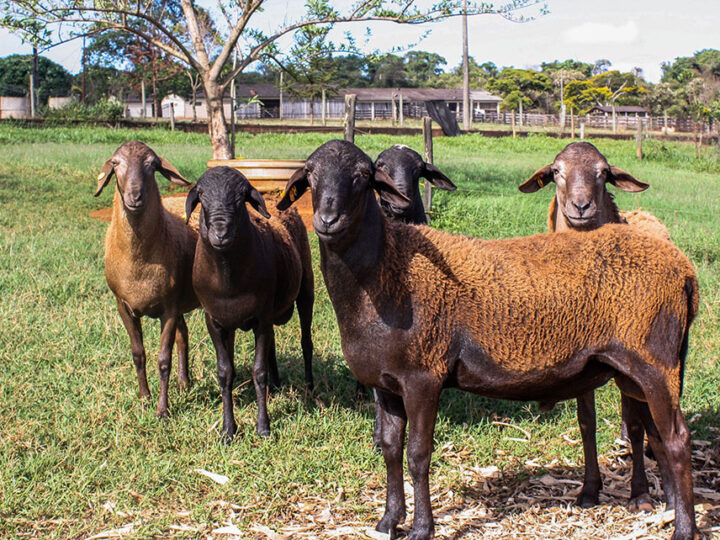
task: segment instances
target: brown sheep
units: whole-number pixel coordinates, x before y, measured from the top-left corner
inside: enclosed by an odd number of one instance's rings
[[[111,222],[106,234],[105,245],[105,269],[106,281],[116,298],[119,313],[130,338],[132,354],[142,399],[150,399],[146,373],[141,317],[159,318],[161,323],[160,351],[158,357],[160,392],[157,409],[158,417],[168,417],[168,388],[174,339],[178,349],[178,376],[181,389],[190,386],[188,363],[188,331],[183,315],[199,306],[192,288],[192,268],[197,234],[180,219],[163,208],[158,186],[153,174],[159,172],[174,183],[185,186],[189,184],[168,161],[158,156],[145,143],[130,141],[119,147],[110,159],[106,161],[98,178],[95,196],[99,196],[114,175],[118,181],[114,197]]]
[[[576,142],[568,145],[558,154],[553,162],[537,171],[518,188],[525,193],[534,192],[554,181],[556,185],[556,193],[550,203],[548,213],[548,230],[552,232],[593,230],[609,223],[629,223],[638,230],[664,240],[671,240],[667,229],[655,216],[643,210],[620,211],[605,184],[610,183],[625,191],[635,192],[647,189],[648,185],[620,168],[611,166],[595,146],[586,142]],[[594,391],[578,398],[578,420],[580,425],[585,459],[585,481],[577,499],[577,505],[587,508],[598,504],[602,481],[597,459]],[[629,507],[636,511],[650,511],[653,506],[649,493],[643,457],[644,431],[641,420],[628,415],[628,407],[623,404],[623,434],[627,434],[632,449],[633,469]],[[542,408],[553,407],[549,404],[541,404]]]
[[[405,517],[402,453],[407,423],[409,427],[407,453],[415,498],[415,515],[408,539],[430,539],[434,530],[428,476],[439,397],[444,387],[454,387],[491,397],[516,400],[553,401],[575,398],[614,378],[628,403],[643,421],[659,463],[669,506],[675,508],[675,540],[696,537],[690,455],[690,435],[679,405],[689,328],[698,308],[697,278],[690,262],[674,245],[635,231],[630,227],[610,225],[587,233],[546,234],[506,240],[484,241],[385,219],[373,192],[399,207],[409,202],[359,148],[345,141],[331,141],[319,147],[289,181],[278,208],[283,210],[310,187],[314,210],[313,224],[320,242],[322,272],[338,321],[343,352],[351,370],[360,382],[376,389],[382,414],[381,439],[388,480],[386,512],[376,528],[392,534]]]
[[[188,220],[197,205],[201,202],[200,225],[192,277],[193,286],[206,314],[206,324],[216,350],[218,374],[223,404],[223,437],[228,443],[236,433],[232,397],[232,385],[235,373],[233,351],[235,329],[253,330],[256,344],[253,377],[258,406],[257,433],[268,437],[270,429],[266,406],[268,366],[273,380],[278,380],[273,325],[287,324],[297,303],[301,331],[301,343],[305,367],[306,387],[312,389],[312,352],[311,327],[314,298],[314,280],[307,231],[297,211],[268,213],[264,200],[241,173],[229,167],[215,167],[205,172],[190,191],[186,203],[186,215]],[[255,210],[247,211],[246,202]]]

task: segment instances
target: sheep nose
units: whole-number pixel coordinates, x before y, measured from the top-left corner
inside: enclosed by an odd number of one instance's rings
[[[329,227],[333,224],[339,219],[339,215],[337,214],[334,215],[320,214],[319,217],[323,225],[327,228]]]
[[[590,207],[591,203],[589,202],[583,205],[573,202],[573,204],[577,210],[580,216],[582,216],[586,210]]]

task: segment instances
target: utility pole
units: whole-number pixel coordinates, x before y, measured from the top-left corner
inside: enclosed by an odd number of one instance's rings
[[[81,103],[84,104],[86,103],[86,39],[83,35],[82,55],[81,60],[82,64],[81,87]],[[143,99],[143,109],[145,104]]]
[[[279,119],[283,119],[283,72],[281,69],[280,74],[279,95]]]
[[[468,46],[467,8],[467,0],[463,0],[462,31],[463,47],[462,45],[463,63],[463,130],[468,131],[471,126],[470,96],[469,81],[469,69]]]
[[[37,46],[34,43],[33,48],[33,67],[31,81],[31,115],[34,117],[36,114],[39,107],[39,101],[37,92],[36,88],[39,87],[39,63]]]

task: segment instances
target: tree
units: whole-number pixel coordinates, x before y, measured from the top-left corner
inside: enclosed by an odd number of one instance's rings
[[[152,10],[160,0],[144,3],[125,0],[87,2],[83,0],[3,0],[3,25],[24,35],[31,31],[33,39],[47,38],[49,28],[56,28],[63,39],[93,32],[116,30],[126,32],[152,44],[197,71],[202,79],[210,117],[209,128],[214,158],[232,158],[232,152],[223,110],[222,97],[231,80],[263,57],[281,38],[306,26],[341,24],[362,21],[381,21],[411,24],[434,22],[460,15],[463,6],[461,0],[435,0],[431,3],[420,3],[415,0],[359,0],[334,4],[329,0],[307,0],[305,13],[298,20],[283,22],[268,34],[252,24],[268,0],[219,0],[219,7],[227,22],[222,45],[216,54],[208,48],[209,37],[202,23],[201,11],[194,0],[180,0],[184,21],[182,28],[169,27]],[[541,15],[547,11],[543,0],[514,0],[497,6],[491,3],[473,3],[467,12],[471,15],[494,13],[517,20],[527,20],[521,9],[536,5]],[[242,38],[237,66],[228,73],[222,71]],[[28,30],[28,21],[33,21],[34,27]]]
[[[512,68],[504,68],[497,77],[489,81],[487,87],[489,91],[494,92],[505,98],[503,106],[508,109],[519,108],[522,113],[522,108],[526,106],[537,108],[545,106],[546,109],[548,104],[541,101],[552,91],[552,84],[550,79],[547,75],[531,70]]]
[[[580,72],[583,76],[579,79],[592,77],[592,72],[596,65],[592,64],[586,63],[572,59],[566,59],[568,60],[561,61],[555,60],[551,62],[543,62],[541,65],[541,72],[551,76],[554,73],[560,71],[567,71]]]
[[[0,90],[3,95],[21,97],[29,94],[29,85],[30,75],[33,69],[33,55],[11,55],[0,59]],[[71,74],[60,65],[40,55],[38,59],[38,66],[39,80],[34,84],[38,92],[39,104],[46,104],[49,97],[69,96],[71,91],[73,78]]]
[[[592,69],[592,75],[597,75],[602,74],[607,72],[612,64],[610,60],[606,59],[599,59],[596,60]]]
[[[404,58],[404,69],[407,75],[407,80],[410,86],[417,87],[421,87],[425,86],[432,80],[443,72],[443,68],[447,63],[446,59],[438,54],[421,51],[411,51],[406,54]]]
[[[393,54],[385,54],[374,58],[368,61],[368,73],[371,78],[372,86],[385,88],[392,87],[399,87],[408,86],[408,76],[403,58]]]
[[[613,132],[617,131],[616,112],[616,106],[623,103],[631,104],[631,98],[647,94],[647,88],[639,85],[639,81],[632,73],[622,73],[618,71],[608,71],[596,75],[586,81],[573,81],[566,86],[566,103],[571,104],[578,109],[589,108],[596,106],[608,106],[612,108],[612,120]]]

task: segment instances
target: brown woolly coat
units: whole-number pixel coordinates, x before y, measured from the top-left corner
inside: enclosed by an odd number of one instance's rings
[[[698,299],[696,275],[690,262],[675,246],[622,226],[611,225],[589,232],[548,233],[524,238],[486,241],[384,220],[385,234],[384,254],[371,274],[356,277],[357,283],[346,282],[345,289],[355,288],[355,299],[333,297],[342,335],[343,351],[355,373],[355,364],[374,354],[384,354],[389,342],[395,354],[402,355],[407,370],[429,371],[447,386],[455,386],[493,397],[530,400],[573,398],[579,392],[577,387],[568,388],[567,397],[556,394],[559,381],[573,382],[592,354],[622,347],[629,351],[642,351],[646,361],[660,366],[667,376],[675,400],[680,392],[679,341],[667,358],[658,358],[650,345],[674,332],[680,338],[697,312]],[[325,274],[332,294],[348,276]],[[364,383],[393,389],[391,378],[376,381],[359,379]]]
[[[118,299],[124,302],[136,316],[145,315],[158,318],[165,309],[178,314],[189,312],[199,305],[192,288],[192,270],[197,234],[180,219],[163,208],[158,193],[149,193],[148,207],[144,210],[139,222],[130,223],[117,189],[114,196],[112,219],[105,238],[105,272],[107,283]]]
[[[247,319],[261,314],[276,325],[287,322],[286,314],[292,313],[293,305],[298,296],[303,278],[310,280],[308,287],[313,290],[312,262],[306,229],[295,207],[281,213],[271,205],[268,209],[271,216],[268,220],[248,205],[247,209],[250,222],[260,240],[259,251],[233,257],[242,267],[239,274],[231,273],[234,283],[225,283],[228,274],[217,266],[218,260],[203,240],[198,241],[195,266],[195,289],[204,307],[223,325],[245,329]],[[256,294],[258,290],[267,291],[274,290],[272,305],[258,305],[260,297]],[[234,300],[240,297],[255,300],[235,304]],[[262,264],[246,264],[248,255],[255,261],[262,261]],[[238,311],[238,304],[243,308]]]

